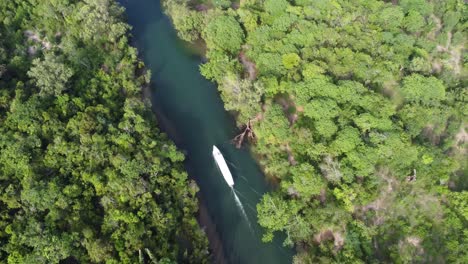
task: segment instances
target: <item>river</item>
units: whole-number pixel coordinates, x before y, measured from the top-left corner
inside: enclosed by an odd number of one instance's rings
[[[282,247],[280,239],[268,244],[261,242],[263,230],[257,223],[255,208],[261,197],[269,188],[255,160],[247,149],[236,149],[230,142],[237,131],[233,117],[225,111],[215,85],[199,74],[200,58],[190,52],[178,38],[168,18],[162,13],[159,0],[120,0],[121,4],[125,7],[129,24],[133,27],[132,32],[133,40],[139,51],[139,55],[152,73],[151,98],[154,110],[158,117],[159,125],[186,155],[185,166],[190,177],[195,179],[200,189],[200,198],[206,220],[202,221],[215,235],[209,235],[211,248],[215,251],[214,255],[223,255],[213,260],[217,262],[238,263],[246,264],[251,263],[291,263],[292,250]],[[243,208],[236,203],[236,197],[224,180],[212,157],[212,145],[217,145],[229,163],[235,182],[234,190]]]

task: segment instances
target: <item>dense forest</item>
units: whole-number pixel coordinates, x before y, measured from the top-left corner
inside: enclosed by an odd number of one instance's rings
[[[0,263],[207,263],[207,241],[195,218],[198,208],[196,196],[198,186],[188,179],[182,164],[184,157],[157,127],[157,123],[148,101],[143,98],[142,88],[147,86],[149,78],[134,48],[130,47],[128,35],[129,27],[124,21],[123,10],[112,0],[9,0],[0,2]]]
[[[217,84],[226,108],[236,116],[241,134],[234,139],[239,146],[248,141],[267,177],[278,186],[274,192],[264,195],[257,207],[259,222],[265,229],[263,240],[269,243],[278,231],[285,234],[284,246],[296,248],[295,263],[468,263],[468,244],[467,125],[468,56],[466,52],[468,7],[463,0],[402,0],[388,1],[366,0],[213,0],[198,1],[165,0],[164,7],[183,40],[204,46],[206,62],[199,67],[202,74]]]

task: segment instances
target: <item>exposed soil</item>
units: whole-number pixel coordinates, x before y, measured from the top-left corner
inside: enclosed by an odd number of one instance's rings
[[[467,149],[465,145],[466,142],[468,142],[468,134],[466,131],[466,125],[464,124],[462,124],[459,131],[455,136],[455,142],[454,147],[459,153],[463,155],[467,153]]]
[[[461,73],[462,66],[461,65],[462,54],[465,48],[464,44],[461,44],[457,46],[452,46],[452,33],[448,31],[447,36],[447,41],[445,45],[446,46],[438,45],[436,46],[436,50],[439,52],[444,52],[450,54],[450,58],[446,61],[451,67],[454,73],[457,75]],[[433,71],[436,72],[440,72],[441,68],[441,66],[440,62],[435,62],[437,63],[433,63]]]
[[[327,229],[322,231],[318,234],[314,236],[314,240],[317,244],[321,244],[321,243],[326,241],[333,240],[334,242],[334,248],[337,252],[338,251],[342,248],[344,244],[344,240],[343,236],[339,232],[335,232],[331,230]]]
[[[285,149],[288,155],[288,160],[291,166],[295,166],[297,163],[297,162],[294,157],[292,151],[292,149],[290,147],[288,143],[287,143],[285,147]]]
[[[286,96],[281,96],[277,97],[276,102],[281,105],[283,110],[289,121],[291,127],[292,126],[294,125],[298,118],[298,114],[295,112],[302,112],[303,108],[301,106],[300,111],[299,111],[294,102],[288,95],[284,95]]]
[[[248,80],[252,81],[256,79],[257,77],[257,73],[256,64],[253,62],[246,56],[244,51],[241,51],[239,55],[239,60],[243,66],[247,76],[246,76]]]
[[[433,40],[435,40],[435,38],[439,33],[442,28],[442,24],[441,19],[437,17],[433,14],[429,17],[435,22],[436,28],[428,34],[428,37],[432,39]]]
[[[200,12],[206,11],[210,9],[211,8],[207,5],[203,4],[199,4],[195,6],[195,10],[199,11]]]
[[[360,208],[356,207],[357,210],[361,210],[362,214],[370,210],[375,211],[375,217],[373,220],[373,225],[379,225],[383,224],[388,206],[393,203],[395,196],[394,190],[399,188],[400,184],[390,173],[387,169],[380,169],[377,175],[387,183],[387,188],[383,189],[379,197],[375,200],[367,205]]]
[[[47,40],[42,38],[36,33],[30,30],[26,30],[23,35],[27,37],[29,41],[32,41],[38,43],[42,45],[42,49],[49,50],[52,48],[52,44],[48,41]],[[29,47],[28,49],[28,53],[31,55],[33,55],[35,54],[37,50],[33,47]]]

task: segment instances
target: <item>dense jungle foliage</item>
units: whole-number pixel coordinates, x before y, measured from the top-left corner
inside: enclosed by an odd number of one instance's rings
[[[279,184],[274,192],[265,195],[257,206],[259,222],[266,230],[263,238],[265,242],[271,241],[276,231],[286,233],[285,245],[296,249],[295,263],[468,263],[468,193],[466,161],[467,141],[467,55],[466,50],[468,8],[463,0],[398,0],[392,1],[360,0],[244,0],[232,3],[228,0],[185,1],[181,0],[164,0],[164,6],[183,40],[206,44],[206,63],[200,66],[201,74],[217,83],[226,108],[236,114],[240,128],[251,127],[255,133],[250,135],[254,151],[267,176]]]
[[[156,126],[156,121],[149,105],[142,97],[142,88],[148,83],[149,75],[145,73],[142,63],[137,60],[136,50],[130,46],[127,35],[129,27],[122,19],[123,9],[112,0],[9,0],[0,2],[0,263],[205,263],[207,259],[207,241],[194,216],[197,210],[196,184],[188,180],[182,164],[183,156]]]

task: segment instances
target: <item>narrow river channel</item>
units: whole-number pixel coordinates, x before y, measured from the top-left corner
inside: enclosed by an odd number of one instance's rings
[[[200,58],[190,53],[178,39],[169,19],[163,14],[158,0],[119,0],[126,9],[128,21],[132,26],[133,39],[140,52],[140,56],[152,73],[152,101],[154,110],[159,118],[160,126],[186,155],[185,166],[191,178],[194,178],[199,186],[203,205],[211,223],[209,228],[216,231],[217,240],[210,238],[211,246],[221,252],[225,262],[246,264],[251,263],[291,263],[292,250],[282,247],[280,241],[267,244],[261,242],[263,231],[257,223],[255,207],[261,196],[269,189],[257,164],[247,149],[237,150],[230,142],[236,131],[234,120],[225,110],[214,84],[204,79],[199,72]],[[213,145],[217,146],[225,156],[233,175],[235,183],[234,189],[245,211],[245,216],[236,201],[234,194],[224,180],[216,166],[211,154]],[[221,262],[220,258],[214,261]],[[216,246],[212,243],[222,244]]]

